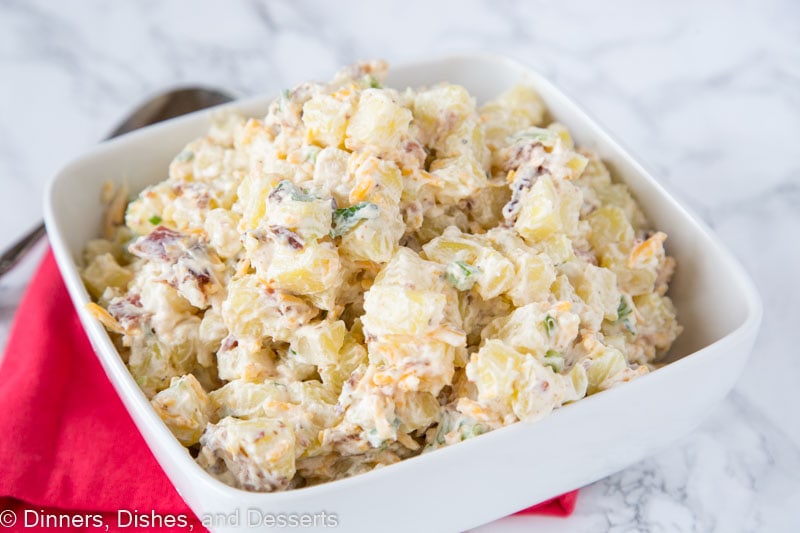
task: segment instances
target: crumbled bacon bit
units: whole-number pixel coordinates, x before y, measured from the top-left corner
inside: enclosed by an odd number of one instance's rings
[[[295,250],[300,250],[304,248],[304,240],[296,233],[283,226],[273,225],[268,228],[274,235],[279,238],[281,242],[288,245]]]
[[[124,297],[119,297],[112,300],[108,306],[107,310],[119,323],[126,331],[139,327],[144,313],[142,306],[140,295],[137,293],[132,293]]]
[[[220,349],[224,351],[227,351],[238,347],[238,340],[233,337],[229,335],[222,341]]]
[[[198,285],[201,287],[211,282],[211,278],[208,272],[206,271],[199,272],[191,268],[187,268],[188,273],[193,277],[194,277]]]
[[[519,170],[516,175],[512,187],[512,196],[508,203],[504,206],[502,211],[503,215],[506,220],[511,220],[516,216],[519,211],[523,193],[531,189],[540,176],[547,172],[541,165],[534,169],[530,166],[526,166]]]
[[[181,255],[183,251],[182,247],[176,246],[185,236],[181,233],[170,229],[164,226],[158,226],[155,230],[148,235],[140,238],[128,248],[132,254],[145,259],[149,259],[165,261],[175,261]]]

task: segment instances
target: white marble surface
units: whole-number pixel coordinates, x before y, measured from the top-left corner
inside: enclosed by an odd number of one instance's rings
[[[714,227],[754,278],[766,304],[764,322],[755,351],[736,389],[698,429],[665,452],[583,489],[574,516],[568,519],[511,518],[482,527],[479,531],[800,531],[800,313],[797,306],[800,251],[795,235],[800,228],[800,4],[791,0],[650,3],[637,1],[575,2],[406,1],[393,3],[344,1],[206,2],[31,2],[0,0],[0,249],[41,218],[41,194],[48,179],[58,168],[102,137],[139,99],[168,85],[202,82],[248,93],[274,91],[307,78],[326,78],[340,66],[359,58],[380,57],[399,62],[458,52],[489,51],[515,57],[538,69],[571,94],[648,164],[664,183]],[[0,284],[0,343],[4,342],[19,295],[38,257],[34,257]]]

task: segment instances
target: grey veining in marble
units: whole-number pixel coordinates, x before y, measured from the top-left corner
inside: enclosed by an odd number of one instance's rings
[[[481,527],[479,531],[800,531],[800,324],[798,276],[800,269],[800,157],[800,3],[791,0],[666,2],[612,0],[605,2],[467,1],[329,2],[304,0],[212,2],[208,1],[66,2],[0,0],[0,247],[4,247],[41,217],[41,195],[49,176],[100,138],[139,100],[168,85],[205,82],[245,93],[272,92],[308,78],[326,78],[341,66],[359,58],[381,57],[396,63],[453,53],[485,51],[511,56],[533,66],[578,100],[660,177],[666,187],[699,213],[716,230],[753,277],[766,305],[763,326],[752,357],[736,389],[697,430],[664,452],[583,489],[573,518],[514,517]],[[0,344],[4,343],[15,307],[38,255],[0,284]]]

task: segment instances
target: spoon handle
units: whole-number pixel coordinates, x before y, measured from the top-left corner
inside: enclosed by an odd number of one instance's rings
[[[22,237],[10,247],[4,251],[0,259],[0,278],[14,267],[21,259],[38,241],[46,233],[44,223],[40,222],[38,226]]]
[[[226,93],[210,89],[180,89],[151,99],[138,108],[105,139],[110,139],[136,129],[184,114],[227,102],[233,97]],[[40,221],[39,225],[5,250],[0,257],[0,278],[16,265],[27,253],[46,233],[44,223]]]

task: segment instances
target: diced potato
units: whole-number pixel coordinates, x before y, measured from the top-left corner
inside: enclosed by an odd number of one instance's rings
[[[293,331],[298,327],[309,322],[318,314],[318,310],[313,308],[303,300],[294,296],[270,289],[254,275],[247,275],[231,281],[228,287],[227,297],[222,306],[226,327],[236,339],[249,338],[261,340],[268,336],[279,341],[288,341]]]
[[[209,241],[209,244],[218,255],[223,258],[229,258],[235,256],[242,248],[241,238],[237,229],[240,221],[240,217],[237,213],[221,208],[217,208],[208,212],[205,219],[204,228]]]
[[[580,232],[579,221],[581,205],[583,200],[581,190],[570,182],[566,181],[560,181],[557,186],[559,197],[559,214],[561,219],[562,231],[567,235],[574,238],[578,236]]]
[[[352,103],[349,99],[341,100],[332,95],[317,94],[303,104],[302,120],[306,128],[306,141],[324,147],[332,147],[336,148],[343,146],[347,124],[348,116],[352,111]]]
[[[535,254],[530,253],[512,256],[515,262],[515,270],[513,276],[514,282],[508,293],[515,306],[521,306],[540,301],[545,301],[550,293],[550,288],[556,277],[555,269],[548,259],[542,254]]]
[[[616,183],[610,183],[596,188],[596,193],[599,200],[602,204],[617,207],[623,210],[627,219],[635,230],[642,228],[646,223],[644,215],[629,190],[624,184]]]
[[[280,243],[280,228],[286,229],[296,234],[307,244],[313,244],[316,240],[329,235],[331,228],[331,222],[332,208],[330,199],[305,199],[299,200],[289,197],[276,201],[273,196],[268,203],[268,209],[263,227],[273,232]]]
[[[413,118],[411,111],[398,105],[384,92],[374,89],[367,89],[362,92],[356,108],[347,126],[345,145],[349,150],[368,150],[378,154],[387,153],[395,149],[402,139],[408,136],[409,124]]]
[[[402,390],[411,391],[427,391],[437,395],[443,387],[451,384],[454,371],[454,363],[455,351],[453,346],[438,340],[432,340],[406,335],[384,335],[378,340],[369,344],[369,362],[379,369],[373,379],[378,385],[394,384]]]
[[[512,396],[511,407],[514,414],[519,420],[531,422],[541,419],[566,402],[578,399],[572,380],[554,372],[552,368],[541,364],[533,358],[528,358],[525,362],[522,379],[516,384],[517,394]]]
[[[127,250],[123,248],[122,243],[118,242],[119,238],[130,237],[130,230],[126,228],[120,228],[114,241],[100,238],[90,240],[86,245],[83,255],[84,263],[88,265],[93,261],[95,257],[108,253],[112,254],[119,265],[124,261]],[[124,243],[127,244],[127,238]]]
[[[540,419],[565,402],[577,400],[582,396],[580,376],[564,376],[557,374],[548,366],[543,366],[533,355],[525,355],[497,340],[490,340],[473,356],[466,368],[467,377],[477,386],[479,403],[498,415],[504,425],[517,420],[532,421]]]
[[[160,342],[153,337],[147,338],[138,337],[132,345],[128,363],[128,368],[134,378],[147,397],[151,398],[158,392],[167,387],[171,379],[184,374],[189,370],[187,365],[179,364],[189,356],[188,346],[173,348]]]
[[[319,151],[314,165],[312,187],[321,196],[332,196],[339,206],[346,205],[349,201],[350,184],[347,177],[350,154],[344,150],[329,147]]]
[[[365,294],[364,307],[366,313],[362,319],[365,330],[374,335],[389,334],[405,334],[415,336],[421,336],[428,333],[433,329],[432,324],[437,324],[443,319],[446,302],[446,296],[437,292],[408,289],[394,285],[382,285],[376,284]]]
[[[125,213],[125,225],[139,235],[147,235],[159,225],[174,226],[174,222],[164,215],[166,208],[176,197],[172,183],[163,182],[144,189],[135,200],[129,203]]]
[[[585,169],[589,161],[581,154],[572,152],[569,156],[564,164],[565,174],[565,179],[574,180],[581,176]]]
[[[586,396],[587,394],[589,382],[587,372],[584,366],[580,364],[575,364],[567,375],[572,385],[574,396],[566,399],[565,401],[575,401]]]
[[[664,287],[659,277],[663,270],[672,270],[670,264],[674,264],[674,260],[666,256],[663,245],[666,235],[659,232],[643,242],[635,241],[625,248],[611,246],[603,252],[600,264],[612,270],[616,275],[620,289],[627,293],[635,296],[657,292],[663,292]],[[656,287],[657,282],[661,287]]]
[[[330,427],[336,424],[341,416],[335,413],[335,406],[338,396],[331,389],[326,387],[316,379],[310,381],[296,382],[289,384],[288,390],[292,402],[302,407],[304,412],[311,415],[313,423],[321,428]]]
[[[233,417],[241,419],[259,418],[265,416],[264,409],[264,404],[270,402],[290,402],[289,389],[283,384],[273,381],[266,381],[259,383],[255,383],[242,380],[233,380],[216,390],[209,393],[210,404],[217,419],[222,419],[226,417]]]
[[[132,273],[119,265],[114,257],[111,253],[106,253],[95,256],[85,269],[82,270],[81,277],[93,298],[100,298],[107,287],[112,287],[124,290],[133,277]]]
[[[188,374],[181,377],[173,377],[169,387],[156,394],[151,401],[154,410],[184,446],[192,446],[198,442],[209,420],[211,408],[207,394],[193,375]]]
[[[551,292],[555,299],[559,301],[575,301],[579,300],[574,288],[567,276],[563,274],[559,274],[551,286]]]
[[[528,193],[523,198],[521,208],[514,227],[519,234],[529,242],[534,242],[542,240],[554,233],[562,230],[562,222],[560,214],[559,196],[552,179],[549,175],[545,174],[539,177]]]
[[[616,249],[609,249],[603,256],[600,262],[601,266],[609,269],[614,272],[617,277],[618,286],[623,291],[632,295],[646,294],[652,292],[657,279],[658,273],[655,265],[639,267],[629,267],[627,259],[628,255],[619,253]]]
[[[237,150],[244,150],[249,146],[260,141],[263,143],[270,142],[274,139],[274,135],[265,125],[263,121],[255,118],[248,118],[242,126],[235,131],[233,142],[234,146]]]
[[[583,172],[575,182],[585,190],[588,188],[597,189],[611,184],[611,177],[607,168],[603,162],[594,151],[583,149],[578,149],[579,153],[587,159],[587,164]]]
[[[334,286],[338,282],[339,258],[336,247],[328,242],[322,242],[316,245],[307,245],[298,250],[288,246],[281,246],[275,247],[269,264],[265,271],[260,264],[256,264],[257,271],[267,285],[274,288],[300,295],[318,293]]]
[[[219,348],[222,341],[229,333],[219,308],[213,307],[206,310],[201,320],[198,330],[198,337],[201,342],[209,347],[211,350],[216,352]]]
[[[353,169],[353,187],[349,193],[348,204],[354,204],[364,201],[376,204],[383,210],[389,210],[398,204],[402,195],[403,183],[402,173],[394,162],[382,160],[372,156],[362,157],[352,156],[350,163]]]
[[[600,311],[606,320],[615,320],[620,299],[620,293],[617,287],[617,281],[615,273],[608,269],[586,264],[581,275],[575,284],[576,293],[591,307]]]
[[[575,148],[573,139],[566,127],[562,123],[554,122],[548,126],[548,130],[554,132],[563,145],[568,151],[572,151]],[[583,156],[581,156],[584,160]]]
[[[648,358],[648,362],[667,351],[682,330],[681,326],[677,322],[675,308],[670,298],[653,293],[635,296],[633,299],[637,313],[640,317],[637,321],[637,332],[640,338],[639,344],[645,346],[645,352]]]
[[[444,230],[440,237],[435,238],[424,245],[423,248],[426,257],[430,260],[445,265],[455,261],[462,261],[472,264],[477,260],[483,249],[483,243],[475,236],[462,233],[457,227],[451,226]]]
[[[163,329],[163,333],[169,334],[176,324],[187,318],[193,311],[191,304],[172,286],[159,280],[159,276],[162,272],[158,265],[149,264],[138,274],[139,286],[139,296],[142,310],[152,315],[151,321],[159,325],[159,329]]]
[[[405,227],[398,208],[394,207],[388,210],[382,208],[378,218],[360,221],[353,229],[342,236],[339,246],[340,253],[352,260],[361,261],[369,261],[377,263],[386,263],[393,257],[398,248],[399,242],[404,232]]]
[[[295,473],[295,432],[283,421],[267,418],[255,418],[248,420],[241,420],[230,417],[226,417],[216,424],[210,424],[201,438],[202,447],[199,462],[213,472],[219,469],[218,463],[223,463],[225,468],[232,474],[237,487],[254,491],[271,491],[287,489]]]
[[[345,324],[340,320],[324,320],[319,322],[302,326],[293,333],[290,345],[290,355],[301,362],[318,366],[327,366],[337,362],[339,352],[342,347],[347,331]]]
[[[512,410],[511,403],[517,394],[516,385],[523,375],[523,364],[526,356],[497,340],[490,340],[476,353],[472,357],[466,368],[467,378],[477,386],[478,392],[478,400],[484,403],[490,403],[498,407],[502,414],[509,414]]]
[[[227,147],[216,143],[207,138],[202,138],[189,144],[179,156],[178,159],[184,159],[191,164],[192,171],[191,176],[196,180],[205,181],[209,181],[220,176],[223,172],[225,168],[225,162]]]
[[[259,382],[274,374],[274,362],[275,354],[270,349],[262,347],[261,343],[248,339],[236,340],[230,337],[222,342],[222,347],[217,353],[217,360],[219,377],[224,380],[239,380]]]
[[[267,174],[253,170],[244,178],[238,188],[238,201],[234,209],[242,215],[239,227],[240,232],[254,229],[260,225],[266,214],[267,200],[270,193],[283,179],[282,175],[274,174]]]
[[[280,356],[276,365],[276,372],[279,380],[286,383],[291,383],[297,381],[305,381],[315,378],[317,373],[317,369],[314,365],[305,363],[296,358],[288,348],[280,351]]]
[[[296,440],[296,454],[298,459],[323,455],[331,451],[330,447],[322,443],[321,436],[324,429],[332,427],[341,422],[342,414],[336,408],[337,397],[331,390],[325,387],[318,380],[294,381],[288,387],[292,405],[274,403],[266,409],[267,413],[293,423]]]
[[[429,427],[439,416],[440,406],[435,396],[429,392],[423,392],[410,391],[395,396],[395,409],[397,416],[400,421],[400,431],[407,433]]]
[[[512,111],[514,115],[525,119],[526,123],[535,126],[541,125],[545,116],[545,107],[540,97],[536,91],[532,86],[520,83],[513,86],[498,97],[500,98],[491,103],[502,106]],[[489,104],[483,108],[488,109]]]
[[[587,394],[590,395],[605,389],[604,385],[608,380],[612,380],[615,376],[628,368],[623,354],[617,349],[608,347],[604,347],[598,353],[591,356],[585,363],[588,382]]]
[[[515,271],[514,263],[499,252],[487,246],[481,249],[480,253],[474,264],[479,270],[476,283],[478,293],[484,300],[488,300],[510,291],[519,286],[520,280]]]
[[[453,203],[474,194],[487,183],[486,174],[481,164],[471,153],[470,154],[447,158],[437,159],[430,164],[430,173],[441,181],[441,187],[435,190],[436,199],[442,203]]]
[[[626,250],[630,248],[634,237],[634,232],[623,210],[614,206],[604,206],[591,213],[587,219],[590,224],[591,229],[588,239],[599,255],[606,255],[610,251],[619,249]]]
[[[457,85],[445,83],[440,83],[428,89],[417,92],[414,102],[413,115],[415,124],[419,130],[420,137],[424,144],[441,149],[440,142],[445,140],[455,128],[462,124],[469,116],[475,113],[475,102],[464,87]]]
[[[362,344],[355,340],[349,333],[345,338],[342,346],[339,352],[336,363],[329,365],[319,367],[318,371],[323,381],[324,385],[337,393],[341,392],[343,383],[349,378],[353,371],[367,361],[367,351]]]
[[[480,110],[481,117],[484,122],[486,130],[487,144],[493,149],[501,148],[506,145],[506,140],[511,134],[531,126],[542,126],[545,116],[545,107],[539,96],[532,87],[522,84],[517,84],[496,99],[485,104]]]
[[[455,158],[464,156],[475,160],[482,169],[487,172],[490,168],[491,154],[485,142],[485,134],[483,125],[476,115],[472,115],[457,126],[435,146],[437,158]]]
[[[543,308],[543,304],[529,304],[514,310],[508,317],[495,318],[482,332],[482,337],[487,340],[496,339],[502,340],[505,344],[524,353],[529,353],[543,358],[547,351],[553,349],[561,352],[574,341],[578,334],[579,319],[576,315],[566,310],[561,309],[559,305]]]

